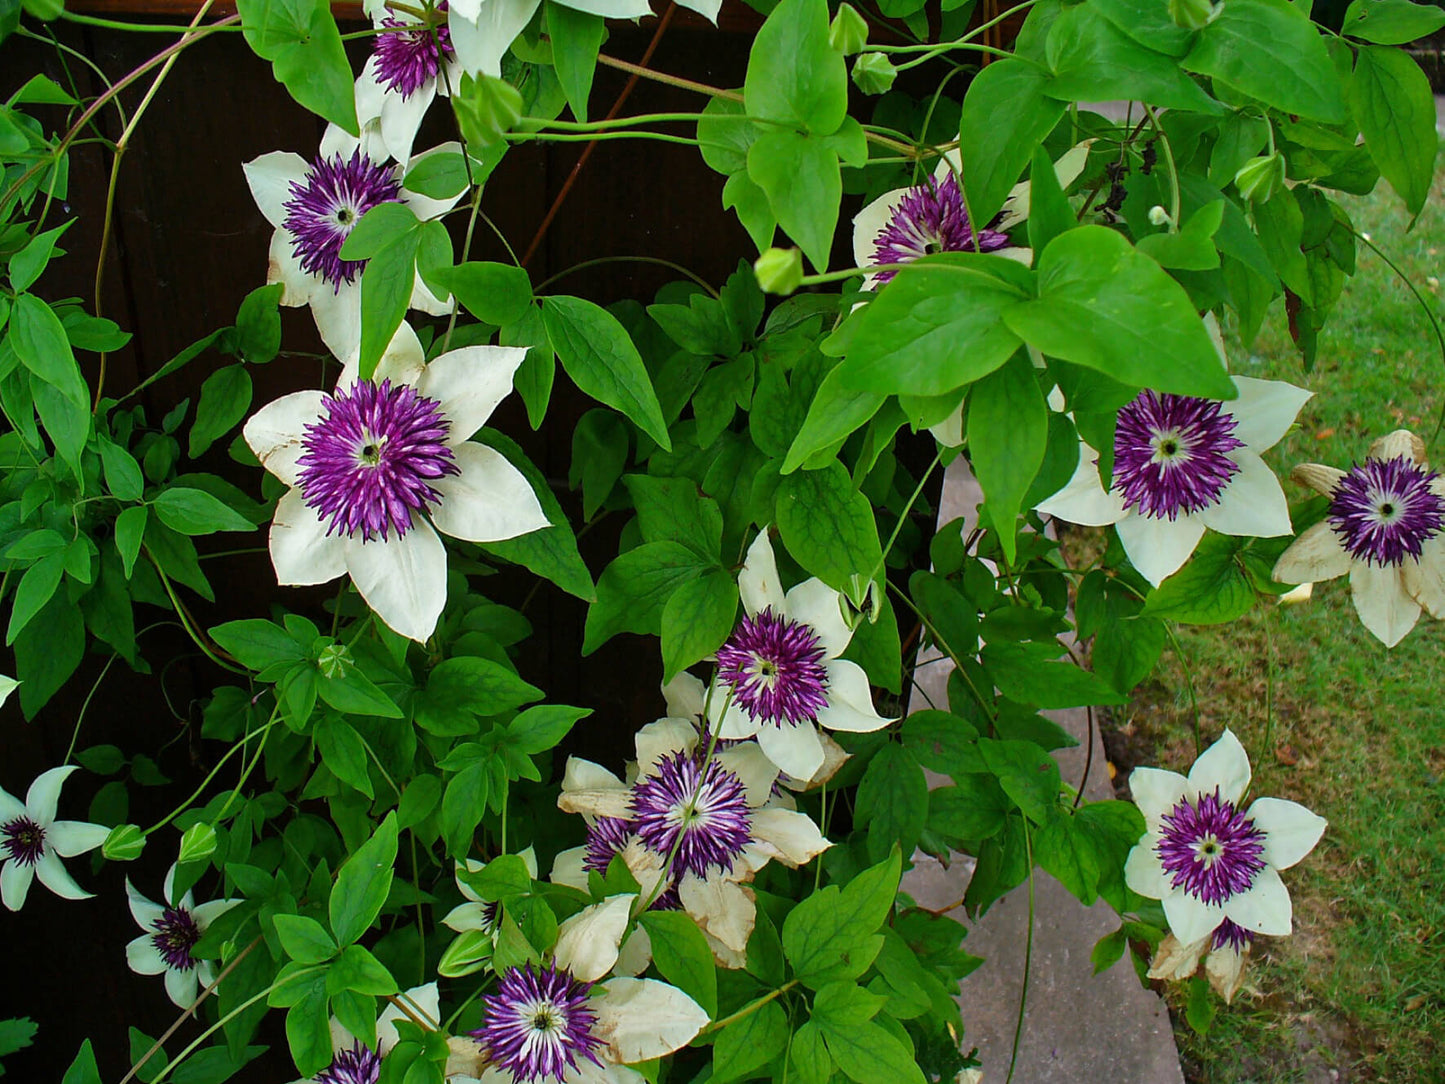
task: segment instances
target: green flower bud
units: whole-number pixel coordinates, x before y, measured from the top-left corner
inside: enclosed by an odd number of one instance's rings
[[[208,823],[197,823],[188,828],[183,834],[180,846],[178,861],[182,863],[202,860],[210,857],[217,847],[217,836],[214,828]]]
[[[445,951],[438,965],[438,972],[442,977],[457,978],[480,970],[492,957],[493,945],[491,936],[483,931],[473,929],[462,932]]]
[[[1190,30],[1201,30],[1216,18],[1220,9],[1218,5],[1208,0],[1169,0],[1168,5],[1169,16],[1175,25]]]
[[[798,248],[781,249],[773,247],[761,254],[755,262],[754,269],[760,288],[766,293],[786,296],[795,291],[801,283],[803,276],[802,254]]]
[[[829,44],[845,56],[861,52],[867,43],[868,31],[866,23],[862,16],[848,3],[842,3],[831,24],[829,31]]]
[[[478,147],[496,144],[522,116],[525,104],[521,92],[503,80],[485,74],[474,80],[470,75],[463,74],[458,93],[452,95],[451,101],[462,133],[466,140]]]
[[[1234,182],[1241,195],[1246,199],[1261,203],[1266,202],[1283,187],[1285,179],[1285,161],[1283,155],[1277,152],[1269,155],[1252,158],[1237,171]]]
[[[852,72],[852,80],[866,94],[882,94],[890,89],[896,77],[897,71],[887,57],[879,53],[863,53],[855,60]]]
[[[105,858],[115,861],[129,861],[139,857],[144,848],[146,839],[137,825],[131,824],[123,824],[112,829],[102,845],[102,853]]]
[[[328,678],[343,678],[347,675],[354,665],[349,649],[346,645],[333,642],[322,648],[317,657],[317,665],[322,675]]]

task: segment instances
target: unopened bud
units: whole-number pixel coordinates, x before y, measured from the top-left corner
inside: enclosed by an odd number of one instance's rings
[[[123,824],[112,829],[102,845],[102,853],[105,858],[116,861],[129,861],[139,857],[144,848],[146,840],[139,827],[133,824]]]
[[[207,859],[215,852],[217,844],[217,833],[212,825],[202,822],[193,825],[185,831],[180,844],[178,862],[182,863]]]
[[[1282,155],[1276,152],[1269,155],[1253,157],[1236,172],[1234,182],[1241,195],[1246,199],[1261,203],[1266,202],[1283,187],[1285,176],[1285,162]]]
[[[881,94],[887,92],[892,86],[897,74],[896,68],[882,53],[863,53],[855,60],[852,72],[852,81],[866,94]]]
[[[321,673],[328,678],[344,678],[352,668],[353,662],[349,649],[345,644],[331,643],[321,649],[317,657],[317,665]]]
[[[766,293],[786,296],[795,291],[801,283],[803,276],[802,254],[798,248],[783,249],[772,247],[761,254],[755,262],[754,269],[760,288]]]
[[[845,56],[861,52],[867,43],[868,35],[867,24],[861,15],[849,3],[842,3],[829,28],[829,44]]]
[[[1151,224],[1157,226],[1164,226],[1170,222],[1171,218],[1167,210],[1162,205],[1155,205],[1148,211],[1148,218]]]
[[[494,945],[491,935],[481,930],[472,929],[465,931],[455,939],[444,953],[438,965],[438,973],[447,978],[458,978],[481,969],[491,959]]]
[[[1171,21],[1177,26],[1190,30],[1201,30],[1217,17],[1220,7],[1209,0],[1169,0],[1168,10]]]

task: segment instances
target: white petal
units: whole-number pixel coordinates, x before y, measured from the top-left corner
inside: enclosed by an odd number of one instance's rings
[[[1212,988],[1229,1004],[1242,986],[1246,955],[1227,945],[1221,949],[1210,952],[1205,959],[1205,968],[1206,976]]]
[[[1403,457],[1417,463],[1423,463],[1425,459],[1424,442],[1409,430],[1399,429],[1377,439],[1369,447],[1369,457],[1373,458],[1386,459]]]
[[[336,124],[330,123],[324,131],[319,146],[319,155],[328,158],[338,155],[349,158],[358,149],[363,149],[363,140],[351,134]]]
[[[1036,506],[1038,511],[1072,523],[1091,526],[1103,526],[1118,523],[1128,516],[1122,497],[1116,492],[1104,490],[1098,471],[1098,453],[1081,441],[1079,459],[1073,475],[1065,487]]]
[[[1318,464],[1300,464],[1291,469],[1291,478],[1296,482],[1306,486],[1327,497],[1332,497],[1338,484],[1345,476],[1345,472],[1330,466]]]
[[[613,973],[620,976],[635,977],[645,971],[652,961],[650,936],[643,927],[639,926],[633,929],[621,946]]]
[[[730,948],[744,952],[755,924],[756,912],[754,899],[748,890],[732,881],[722,877],[714,877],[705,880],[694,875],[686,875],[678,885],[679,897],[685,910],[695,919],[704,930]]]
[[[160,974],[166,970],[168,966],[149,935],[143,935],[127,943],[126,952],[127,963],[131,970],[138,974],[150,976]]]
[[[1221,493],[1219,503],[1201,511],[1197,516],[1208,528],[1224,534],[1249,537],[1274,537],[1292,533],[1287,499],[1274,473],[1257,454],[1248,449],[1237,449],[1228,456],[1242,469],[1230,481]]]
[[[440,316],[449,314],[455,306],[455,302],[449,293],[445,300],[437,297],[418,275],[415,279],[413,289],[408,302],[409,308],[420,310],[434,316]]]
[[[755,718],[731,701],[726,690],[715,683],[710,698],[707,703],[707,713],[710,725],[714,727],[720,739],[733,740],[751,738],[768,725]]]
[[[581,11],[613,19],[633,19],[653,14],[647,0],[567,0],[566,6]]]
[[[828,680],[828,704],[818,712],[817,720],[819,725],[832,730],[854,732],[872,732],[885,726],[893,720],[879,716],[874,708],[867,676],[857,664],[842,659],[829,659],[824,665]],[[798,776],[784,767],[788,774]],[[810,774],[798,778],[808,778]]]
[[[7,861],[0,865],[0,900],[8,910],[17,911],[23,906],[34,875],[35,867],[14,861]]]
[[[697,745],[698,731],[691,722],[679,718],[664,717],[646,725],[638,731],[634,738],[638,776],[651,775],[662,759],[674,753],[690,753]]]
[[[204,932],[216,918],[242,903],[242,899],[220,899],[199,904],[190,908],[193,917],[199,929]]]
[[[1250,449],[1258,453],[1273,447],[1288,431],[1295,421],[1297,414],[1313,393],[1285,382],[1238,376],[1232,378],[1240,395],[1234,400],[1221,402],[1221,413],[1232,415],[1236,423],[1234,435]]]
[[[877,263],[875,242],[887,226],[898,205],[911,189],[903,188],[886,192],[865,206],[853,219],[853,247],[855,266],[866,268]]]
[[[753,809],[759,809],[768,801],[780,771],[754,741],[732,745],[717,755],[718,762],[727,770],[737,776],[745,788],[747,805]]]
[[[48,888],[57,895],[65,899],[77,900],[91,898],[93,894],[82,889],[68,872],[57,855],[47,849],[33,867],[37,878]]]
[[[828,659],[836,658],[847,648],[853,634],[843,617],[841,606],[842,595],[819,579],[811,578],[796,585],[787,592],[782,609],[783,614],[794,620],[810,626],[818,637]]]
[[[669,716],[687,719],[702,717],[705,694],[705,687],[700,679],[684,671],[677,674],[672,681],[665,684],[661,688]]]
[[[577,813],[592,817],[606,817],[626,820],[632,817],[630,789],[623,787],[606,787],[608,788],[564,790],[558,799],[558,808],[564,812]]]
[[[1401,567],[1402,581],[1407,592],[1435,619],[1445,619],[1445,535],[1438,535],[1424,542],[1419,561],[1407,558]]]
[[[419,339],[408,321],[403,320],[379,359],[372,378],[376,383],[388,378],[395,384],[416,385],[426,369],[424,352]],[[352,353],[342,358],[344,362],[343,371],[337,382],[337,389],[348,389],[359,379],[359,339]]]
[[[1257,875],[1254,883],[1248,891],[1232,897],[1223,904],[1224,915],[1247,930],[1270,936],[1286,936],[1292,929],[1292,908],[1290,898],[1281,878],[1274,868],[1267,867]]]
[[[321,278],[305,271],[294,251],[295,242],[293,236],[285,229],[277,229],[273,234],[268,250],[267,285],[278,283],[284,285],[279,304],[283,306],[294,307],[308,304],[314,292],[322,288],[330,290]]]
[[[1222,922],[1227,915],[1222,908],[1205,904],[1194,897],[1180,891],[1164,897],[1163,906],[1170,929],[1178,939],[1187,943],[1200,940],[1210,935]]]
[[[280,585],[314,585],[328,582],[346,572],[346,541],[339,535],[327,535],[326,526],[313,508],[306,504],[299,489],[290,489],[278,502],[269,537],[270,554]]]
[[[610,896],[601,903],[592,905],[560,924],[554,953],[556,964],[569,969],[579,980],[593,983],[606,975],[617,961],[619,948],[630,919],[631,908],[637,897],[633,893]]]
[[[562,790],[564,794],[575,791],[605,789],[614,789],[627,790],[626,785],[612,773],[606,769],[590,761],[574,756],[569,756],[565,768]]]
[[[46,842],[62,857],[72,857],[92,850],[102,845],[110,833],[110,828],[86,822],[62,820],[53,822],[46,830]]]
[[[1233,732],[1227,728],[1218,740],[1197,758],[1189,773],[1188,780],[1190,788],[1200,794],[1213,793],[1217,787],[1221,799],[1237,805],[1247,788],[1251,778],[1251,769],[1246,751]]]
[[[825,758],[823,749],[813,724],[806,721],[795,725],[784,723],[779,725],[765,724],[757,732],[757,740],[763,751],[783,772],[795,778],[808,779],[819,769]]]
[[[433,484],[441,499],[430,511],[431,520],[438,529],[452,537],[475,542],[493,542],[512,538],[544,528],[550,525],[530,484],[522,473],[495,449],[476,443],[466,443],[452,449],[461,473],[437,479]]]
[[[1209,938],[1186,944],[1182,942],[1172,934],[1167,934],[1158,946],[1151,961],[1147,976],[1151,979],[1164,979],[1168,981],[1181,981],[1196,973],[1201,957],[1209,946]]]
[[[198,992],[197,978],[193,969],[183,970],[168,968],[165,973],[164,984],[168,997],[178,1008],[187,1009],[195,1002]]]
[[[377,1022],[378,1052],[384,1054],[399,1040],[395,1022],[401,1019],[421,1022],[426,1026],[434,1029],[442,1020],[439,1007],[439,992],[436,982],[411,988],[398,995],[398,999],[405,1007],[406,1012],[395,1004],[390,1004],[379,1016]]]
[[[28,789],[25,802],[28,816],[43,828],[49,826],[55,818],[60,792],[67,777],[77,769],[77,765],[64,765],[46,771],[37,776]]]
[[[480,902],[467,902],[453,908],[441,920],[444,925],[459,933],[471,930],[483,930],[488,928],[487,913],[494,905]]]
[[[512,391],[514,374],[527,354],[527,348],[478,345],[452,350],[433,359],[416,382],[417,392],[435,400],[451,425],[447,442],[456,445],[464,443],[485,424],[499,403]]]
[[[361,125],[377,120],[381,115],[385,100],[389,92],[379,79],[377,54],[373,52],[367,59],[360,74],[355,81],[354,89],[357,118]],[[373,19],[374,29],[381,31],[383,19]]]
[[[0,787],[0,822],[6,822],[28,815],[24,803]]]
[[[291,185],[303,183],[309,167],[305,159],[292,152],[274,151],[242,164],[243,172],[256,204],[272,227],[280,228],[286,216],[284,205],[291,197]]]
[[[964,440],[963,421],[963,406],[959,407],[942,422],[928,427],[928,431],[932,434],[941,446],[947,448],[955,448],[961,446]]]
[[[1141,896],[1153,899],[1163,899],[1169,896],[1173,890],[1169,878],[1165,873],[1156,851],[1158,840],[1156,836],[1148,833],[1128,854],[1124,871],[1126,884],[1129,888]]]
[[[165,908],[153,902],[136,890],[128,876],[125,880],[125,887],[130,912],[137,923],[143,930],[152,931],[155,922],[163,917]]]
[[[690,1042],[709,1021],[708,1013],[692,999],[674,987],[659,981],[647,979],[614,978],[602,986],[602,996],[591,999],[589,1005],[598,1017],[593,1033],[606,1042],[617,1062],[635,1063],[665,1056]]]
[[[1266,833],[1264,859],[1276,869],[1288,869],[1302,859],[1315,847],[1327,826],[1327,821],[1298,803],[1286,800],[1266,797],[1254,800],[1248,812],[1255,825]]]
[[[321,339],[337,359],[348,359],[359,353],[360,346],[361,279],[359,275],[354,282],[335,285],[316,277],[316,282],[308,299]]]
[[[1393,647],[1413,628],[1419,616],[1420,604],[1410,597],[1405,589],[1400,570],[1394,567],[1377,567],[1362,561],[1352,562],[1350,577],[1353,601],[1358,614],[1365,627],[1388,647]]]
[[[459,62],[474,76],[479,73],[501,77],[501,59],[513,41],[528,24],[539,5],[540,0],[483,0],[477,7],[474,19],[463,13],[473,6],[471,0],[462,0],[461,4],[450,6],[448,24],[451,41]]]
[[[299,485],[300,469],[296,462],[304,452],[303,442],[306,426],[315,424],[326,415],[326,393],[315,389],[307,389],[283,396],[266,405],[250,417],[243,428],[244,438],[263,466],[289,487]]]
[[[767,845],[764,849],[769,855],[792,867],[803,865],[832,845],[822,834],[817,825],[806,814],[777,808],[763,808],[752,812],[752,832],[756,840]]]
[[[410,95],[404,97],[400,92],[390,91],[385,93],[381,102],[380,118],[381,138],[387,154],[399,162],[407,162],[411,157],[413,142],[426,113],[435,97],[437,83],[435,75]]]
[[[1174,520],[1136,515],[1130,515],[1116,524],[1116,530],[1127,554],[1137,570],[1152,584],[1157,586],[1181,567],[1191,556],[1205,530],[1204,523],[1197,516],[1183,515]]]
[[[446,602],[447,551],[425,517],[416,516],[411,529],[404,536],[366,542],[348,540],[344,550],[347,570],[363,599],[394,632],[423,643],[433,632]]]
[[[586,856],[586,846],[563,850],[555,857],[550,879],[553,883],[567,885],[587,892],[588,886],[587,870],[583,867]]]
[[[1352,560],[1327,520],[1315,524],[1305,530],[1284,552],[1274,566],[1271,575],[1277,582],[1307,584],[1335,578],[1350,571]]]
[[[1188,788],[1188,782],[1184,776],[1171,771],[1146,767],[1137,767],[1131,773],[1127,781],[1134,802],[1144,816],[1150,831],[1156,831],[1162,817],[1176,805]]]
[[[780,610],[786,600],[778,574],[773,551],[766,526],[758,535],[749,548],[738,581],[741,599],[747,614],[753,615],[768,607],[772,607],[776,611]]]

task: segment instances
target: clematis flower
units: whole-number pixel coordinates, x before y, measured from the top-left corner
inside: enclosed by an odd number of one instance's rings
[[[363,127],[378,122],[381,142],[387,154],[399,162],[409,161],[415,136],[429,107],[438,95],[447,96],[458,84],[466,65],[458,59],[447,20],[448,1],[441,0],[425,20],[379,5],[371,16],[376,33],[371,54],[354,86],[358,120]]]
[[[491,1061],[478,1078],[457,1077],[453,1080],[484,1084],[643,1084],[646,1077],[626,1066],[668,1055],[690,1042],[708,1022],[708,1014],[695,1001],[673,986],[653,979],[615,978],[596,984],[582,980],[555,962],[539,969],[530,964],[506,971],[494,994],[483,995],[485,1017],[482,1027],[470,1033],[481,1043]]]
[[[825,763],[826,756],[817,728],[858,732],[878,730],[892,721],[875,713],[867,679],[860,666],[840,659],[853,634],[843,616],[839,593],[814,577],[783,592],[766,528],[751,545],[738,581],[746,616],[717,654],[718,672],[708,704],[709,723],[723,740],[756,737],[764,753],[787,775],[809,781]]]
[[[360,352],[361,275],[366,262],[341,258],[341,248],[362,215],[382,203],[404,203],[422,220],[432,219],[451,209],[461,194],[441,201],[405,190],[401,180],[412,167],[431,154],[461,152],[459,143],[446,143],[411,159],[405,166],[387,163],[381,132],[366,131],[362,141],[331,124],[322,138],[318,156],[309,163],[296,153],[273,151],[244,164],[247,181],[262,213],[275,228],[270,248],[267,283],[283,283],[281,304],[289,306],[309,305],[324,343],[344,363]],[[436,316],[451,311],[452,301],[435,297],[417,276],[409,305]]]
[[[90,898],[93,894],[81,889],[59,860],[63,857],[72,857],[94,849],[104,842],[110,830],[103,826],[84,822],[55,820],[59,796],[64,780],[77,768],[74,764],[48,770],[37,777],[28,789],[24,804],[0,787],[0,898],[8,910],[16,911],[22,908],[34,877],[61,898],[76,900]]]
[[[292,1084],[378,1084],[383,1057],[399,1040],[395,1022],[405,1019],[433,1028],[439,1027],[440,1018],[439,995],[436,982],[408,989],[397,996],[376,1019],[376,1045],[374,1049],[357,1039],[332,1016],[330,1024],[334,1060],[312,1078],[297,1081]]]
[[[1280,557],[1271,575],[1282,583],[1303,583],[1334,578],[1349,572],[1353,602],[1364,627],[1389,647],[1398,643],[1415,625],[1422,607],[1435,618],[1445,618],[1445,478],[1427,467],[1422,440],[1406,430],[1398,430],[1373,442],[1366,461],[1346,471],[1311,463],[1296,467],[1291,477],[1329,498],[1331,503],[1325,519],[1304,531]]]
[[[499,901],[483,899],[461,876],[463,869],[473,874],[480,873],[487,864],[477,859],[466,859],[464,864],[458,861],[456,868],[456,883],[466,902],[455,907],[442,919],[442,923],[458,933],[474,930],[490,935],[494,941],[500,928],[501,905]],[[534,849],[529,846],[519,854],[531,877],[535,879],[537,875],[537,865]]]
[[[1328,823],[1296,802],[1258,797],[1245,812],[1239,805],[1252,777],[1247,755],[1236,737],[1228,730],[1196,760],[1187,778],[1170,771],[1137,767],[1128,780],[1134,800],[1146,819],[1147,832],[1126,858],[1125,881],[1138,895],[1161,900],[1173,935],[1184,945],[1202,941],[1228,921],[1250,933],[1282,936],[1291,933],[1291,903],[1278,871],[1292,867],[1313,849]]]
[[[569,758],[558,803],[563,811],[581,813],[590,825],[585,846],[558,854],[551,879],[586,890],[588,870],[604,873],[613,858],[620,855],[655,906],[686,910],[705,932],[720,964],[741,967],[756,915],[754,899],[746,885],[772,858],[792,867],[804,864],[831,845],[807,815],[780,806],[772,795],[779,772],[755,742],[742,741],[714,751],[710,758],[695,726],[684,719],[663,718],[642,728],[636,736],[637,763],[631,787],[600,766],[576,757]],[[629,946],[645,933],[634,930]]]
[[[1069,522],[1094,526],[1114,525],[1133,566],[1155,587],[1189,559],[1207,528],[1235,536],[1270,537],[1291,533],[1287,501],[1276,477],[1259,455],[1283,438],[1311,393],[1287,383],[1235,376],[1239,397],[1226,402],[1145,390],[1117,413],[1112,486],[1105,491],[1097,471],[1098,453],[1081,440],[1079,464],[1067,486],[1038,505],[1037,510]]]
[[[282,585],[320,585],[346,573],[377,615],[397,633],[422,642],[432,634],[446,600],[446,550],[436,531],[476,543],[508,539],[549,525],[526,478],[497,451],[469,440],[512,388],[512,378],[526,350],[480,345],[449,351],[423,366],[419,346],[411,357],[388,356],[371,381],[354,380],[329,394],[316,390],[298,391],[269,404],[249,419],[242,432],[264,466],[292,488],[279,500],[270,534],[270,553]]]
[[[1167,934],[1155,951],[1147,974],[1147,978],[1181,981],[1195,974],[1202,961],[1209,984],[1229,1004],[1242,985],[1250,950],[1255,934],[1226,918],[1214,931],[1193,943],[1185,944],[1172,934]]]
[[[165,993],[176,1006],[186,1010],[196,1001],[199,986],[209,986],[216,978],[210,961],[193,959],[191,951],[214,919],[241,903],[240,899],[225,899],[196,904],[190,890],[175,902],[173,888],[176,868],[173,864],[166,875],[163,886],[164,904],[157,904],[139,893],[127,877],[126,890],[132,916],[146,933],[128,943],[125,954],[131,970],[143,975],[164,974]]]

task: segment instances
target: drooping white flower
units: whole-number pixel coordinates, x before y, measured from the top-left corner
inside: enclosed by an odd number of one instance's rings
[[[132,916],[145,933],[126,945],[127,962],[132,971],[144,975],[163,974],[166,992],[171,1001],[180,1008],[189,1008],[196,1000],[200,986],[210,986],[216,977],[211,961],[195,959],[190,952],[215,918],[241,903],[240,899],[225,899],[196,904],[189,890],[178,901],[174,899],[173,887],[176,868],[174,864],[167,873],[163,885],[163,904],[156,903],[139,893],[127,877],[126,890]]]
[[[1126,884],[1139,895],[1161,900],[1171,929],[1181,944],[1193,944],[1216,932],[1226,920],[1251,933],[1281,936],[1291,933],[1291,903],[1279,871],[1293,866],[1312,850],[1326,827],[1326,821],[1293,801],[1258,797],[1244,812],[1239,805],[1252,777],[1247,756],[1238,739],[1228,730],[1196,760],[1187,778],[1171,771],[1137,767],[1128,779],[1133,798],[1145,818],[1147,831],[1125,861]]]
[[[1222,401],[1144,391],[1117,413],[1112,485],[1105,491],[1098,472],[1098,452],[1082,441],[1078,466],[1067,486],[1038,505],[1037,510],[1072,523],[1094,526],[1114,525],[1133,566],[1156,587],[1188,560],[1207,528],[1232,536],[1269,537],[1291,533],[1288,504],[1278,480],[1259,455],[1283,438],[1311,393],[1284,382],[1234,376],[1238,399]]]
[[[813,577],[783,592],[766,528],[751,545],[739,577],[739,589],[746,616],[717,654],[718,676],[708,701],[709,723],[723,740],[756,737],[764,753],[786,774],[800,780],[810,780],[826,762],[817,727],[862,733],[882,728],[892,721],[876,714],[867,679],[860,666],[840,659],[853,634],[843,616],[840,593]]]
[[[1296,466],[1291,477],[1331,499],[1326,518],[1303,532],[1280,557],[1271,575],[1282,583],[1302,583],[1331,579],[1349,573],[1354,606],[1365,628],[1388,646],[1395,646],[1415,625],[1422,607],[1435,618],[1445,618],[1445,478],[1428,468],[1421,439],[1404,429],[1373,441],[1366,461],[1347,472],[1314,463]]]
[[[375,206],[392,202],[408,206],[420,220],[432,219],[451,209],[461,194],[440,201],[404,189],[402,179],[410,169],[430,154],[461,152],[459,143],[445,143],[400,165],[388,162],[380,129],[368,126],[360,140],[332,124],[324,134],[317,157],[310,163],[293,152],[273,151],[244,164],[246,178],[259,209],[275,229],[270,247],[267,283],[283,283],[281,305],[310,306],[323,342],[344,363],[359,353],[362,273],[366,262],[342,259],[340,249],[361,217]],[[437,316],[448,313],[454,303],[433,294],[417,276],[409,306]]]
[[[77,768],[74,764],[49,769],[33,780],[23,803],[0,787],[0,899],[9,910],[16,911],[23,906],[31,884],[35,878],[60,897],[74,900],[90,898],[93,894],[81,889],[59,860],[63,857],[72,857],[101,846],[111,829],[87,822],[55,820],[59,795],[65,779]]]
[[[452,350],[423,366],[419,346],[387,356],[373,379],[342,384],[332,394],[310,389],[282,397],[251,416],[244,428],[245,439],[265,467],[292,488],[278,502],[270,534],[270,553],[281,585],[319,585],[346,573],[372,609],[397,633],[422,642],[431,635],[446,601],[446,550],[436,531],[474,542],[500,541],[546,527],[548,522],[526,478],[497,451],[469,440],[508,393],[525,349],[481,345]]]
[[[472,874],[480,873],[487,863],[474,859],[466,859],[464,863],[458,862],[456,866],[456,883],[466,902],[455,907],[443,917],[442,923],[458,933],[474,930],[490,935],[494,940],[500,928],[501,905],[499,901],[483,899],[461,875],[464,870]],[[529,846],[519,854],[531,878],[536,879],[538,870],[534,849]]]
[[[371,52],[355,85],[357,116],[363,128],[374,122],[379,126],[381,142],[387,154],[398,162],[409,162],[414,139],[429,107],[438,95],[445,97],[458,86],[462,72],[470,67],[457,53],[448,24],[448,0],[442,0],[425,19],[381,6],[371,16],[376,33]]]

